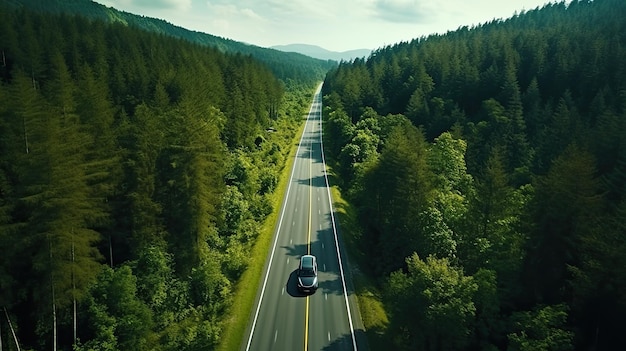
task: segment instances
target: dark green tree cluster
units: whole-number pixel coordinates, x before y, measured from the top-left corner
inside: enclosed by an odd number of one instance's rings
[[[0,14],[0,232],[0,337],[4,350],[17,350],[16,342],[26,349],[101,350],[205,350],[214,348],[220,336],[222,322],[228,308],[231,288],[247,265],[246,253],[255,238],[261,221],[272,211],[268,196],[272,193],[301,116],[285,114],[305,107],[294,98],[284,99],[284,85],[265,65],[248,56],[223,53],[213,48],[124,26],[65,15],[54,16],[2,7]],[[313,87],[288,81],[297,96]]]
[[[580,349],[609,350],[624,344],[626,332],[626,300],[621,292],[626,291],[626,233],[624,224],[626,157],[626,2],[619,0],[575,0],[568,4],[556,3],[470,28],[464,27],[443,35],[434,35],[379,49],[366,59],[344,62],[328,74],[324,85],[326,146],[340,176],[342,187],[360,214],[362,251],[370,258],[362,264],[379,280],[391,318],[387,333],[400,350],[559,350]]]
[[[222,52],[229,53],[239,53],[245,56],[249,55],[266,64],[279,79],[285,80],[289,79],[310,84],[317,84],[324,76],[327,71],[337,65],[336,61],[324,61],[300,54],[291,52],[284,52],[237,41],[179,27],[161,19],[153,18],[121,11],[90,0],[2,0],[12,7],[29,9],[44,14],[62,14],[77,15],[110,23],[117,23],[171,37],[187,40],[191,42],[215,48]]]

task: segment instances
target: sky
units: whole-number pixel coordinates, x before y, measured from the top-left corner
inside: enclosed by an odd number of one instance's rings
[[[263,47],[300,43],[319,46],[332,51],[344,51],[356,49],[375,49],[425,36],[455,30],[460,27],[478,25],[496,19],[507,19],[520,12],[532,10],[549,2],[562,2],[546,0],[336,0],[94,0],[104,5],[135,14],[162,19],[181,27]]]

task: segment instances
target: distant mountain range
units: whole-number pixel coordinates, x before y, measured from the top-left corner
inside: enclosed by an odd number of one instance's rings
[[[340,52],[331,51],[318,46],[305,44],[290,44],[288,45],[279,45],[273,46],[270,48],[286,52],[293,52],[298,53],[315,58],[325,60],[342,61],[350,61],[356,58],[367,58],[370,54],[372,50],[368,49],[359,49]]]

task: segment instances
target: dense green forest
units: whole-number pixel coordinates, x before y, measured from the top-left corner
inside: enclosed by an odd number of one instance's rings
[[[281,80],[294,80],[298,82],[307,82],[313,84],[322,80],[326,72],[338,63],[316,59],[296,53],[291,53],[265,48],[180,27],[163,20],[134,14],[108,7],[90,0],[1,0],[13,8],[24,8],[42,13],[78,15],[88,18],[104,21],[108,23],[118,23],[164,35],[187,40],[199,44],[213,47],[225,53],[239,53],[251,56],[267,64],[274,74]]]
[[[218,343],[233,286],[247,265],[247,254],[265,217],[272,211],[269,196],[273,191],[314,86],[309,81],[279,80],[266,65],[248,55],[223,53],[217,49],[115,23],[110,23],[67,15],[45,15],[27,10],[2,7],[0,13],[0,313],[0,346],[4,350],[46,350],[211,350]]]
[[[390,321],[383,336],[392,342],[395,350],[614,350],[626,345],[626,71],[626,2],[622,0],[573,1],[569,3],[554,3],[508,18],[381,48],[366,59],[340,63],[325,79],[325,141],[344,194],[359,213],[360,250],[365,256],[360,268],[375,278]]]

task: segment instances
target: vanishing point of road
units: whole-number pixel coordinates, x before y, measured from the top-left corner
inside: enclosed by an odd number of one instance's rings
[[[345,255],[337,236],[337,227],[332,208],[322,144],[322,101],[320,84],[314,96],[295,158],[287,191],[282,205],[271,248],[267,258],[252,315],[241,349],[247,351],[295,351],[366,350],[364,330],[347,271]],[[312,296],[299,293],[296,286],[296,271],[301,256],[308,253],[318,258],[319,289]]]

